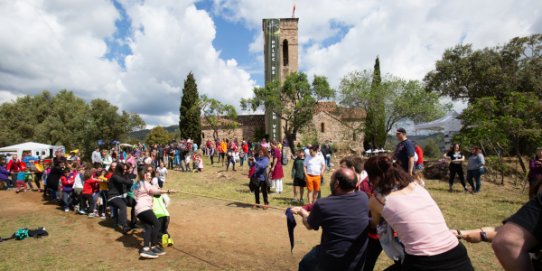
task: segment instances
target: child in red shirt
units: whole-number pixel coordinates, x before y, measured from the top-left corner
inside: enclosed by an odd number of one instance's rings
[[[97,189],[97,187],[99,180],[93,177],[93,173],[92,170],[86,169],[84,175],[84,183],[82,193],[82,199],[79,213],[84,215],[88,214],[88,217],[92,218],[97,216],[95,209],[95,204],[93,194]]]

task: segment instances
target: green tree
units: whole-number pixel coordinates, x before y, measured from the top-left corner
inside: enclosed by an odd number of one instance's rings
[[[409,81],[390,76],[387,76],[383,81],[377,91],[373,91],[372,76],[370,72],[366,71],[361,72],[355,71],[342,78],[339,88],[340,102],[343,106],[354,108],[362,108],[368,112],[372,110],[372,114],[377,114],[384,118],[385,130],[384,137],[379,133],[382,138],[378,138],[376,147],[380,147],[385,146],[388,132],[400,121],[409,120],[416,122],[428,121],[443,116],[450,106],[441,104],[438,95],[434,93],[427,93],[422,85],[419,81],[411,80]],[[383,101],[384,107],[379,106],[371,107]]]
[[[387,134],[385,120],[385,103],[384,90],[382,87],[382,83],[379,59],[377,56],[375,63],[371,82],[370,95],[371,99],[367,108],[367,115],[365,125],[365,140],[364,144],[365,148],[381,148],[385,145]]]
[[[287,77],[282,85],[277,81],[270,82],[264,87],[258,87],[254,88],[254,97],[241,100],[241,106],[244,110],[249,108],[255,111],[259,108],[263,107],[275,113],[281,120],[283,124],[283,130],[292,152],[295,153],[294,148],[294,142],[299,131],[310,123],[318,101],[334,97],[335,91],[330,87],[326,77],[315,75],[311,85],[308,81],[306,74],[302,73],[291,73]]]
[[[183,94],[180,107],[180,122],[179,120],[180,137],[186,139],[191,139],[200,146],[201,142],[201,117],[199,105],[198,101],[199,97],[196,82],[191,71],[187,76],[186,80],[184,81]]]
[[[96,145],[97,140],[101,139],[108,143],[111,139],[120,140],[124,139],[130,131],[144,127],[144,121],[137,115],[124,112],[118,113],[118,108],[103,100],[93,100],[89,105],[82,99],[76,96],[71,91],[63,90],[53,96],[47,90],[34,96],[24,96],[11,103],[0,104],[0,122],[5,123],[0,128],[0,145],[10,145],[30,141],[34,141],[65,146],[67,150],[74,149],[81,149],[86,159]]]
[[[152,128],[149,133],[146,140],[147,145],[162,144],[168,144],[172,139],[172,135],[164,128],[160,126],[155,126],[157,127]]]
[[[424,79],[428,91],[435,92],[442,96],[448,96],[454,99],[467,99],[470,103],[481,97],[495,97],[500,104],[511,91],[536,93],[538,98],[542,98],[542,81],[540,77],[542,73],[542,34],[536,34],[526,37],[516,37],[503,46],[473,50],[471,44],[459,45],[445,51],[441,60],[436,61],[435,69],[427,74]]]
[[[503,97],[503,107],[496,97],[486,97],[480,98],[470,104],[463,112],[460,117],[463,121],[463,128],[458,135],[454,138],[466,145],[480,145],[483,149],[501,157],[511,153],[517,156],[524,173],[528,171],[523,161],[522,156],[524,151],[521,146],[530,145],[541,141],[542,131],[542,126],[538,119],[542,111],[542,105],[539,101],[536,94],[532,93],[512,92]]]
[[[221,128],[226,129],[232,130],[238,128],[237,116],[237,112],[234,106],[222,103],[216,99],[210,98],[204,95],[200,99],[200,106],[204,118],[207,123],[213,131],[213,137],[216,141],[218,138],[218,132]]]

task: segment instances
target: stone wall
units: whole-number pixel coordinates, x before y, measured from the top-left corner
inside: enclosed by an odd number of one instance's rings
[[[319,112],[313,116],[312,122],[318,138],[320,145],[328,140],[338,147],[362,151],[364,134],[362,131],[355,131],[354,126],[359,128],[361,120],[353,121],[344,121],[339,119],[335,116],[327,112]]]
[[[237,119],[238,124],[236,129],[232,129],[222,128],[218,130],[218,138],[236,138],[240,140],[244,138],[246,139],[250,139],[254,138],[255,133],[259,130],[264,130],[264,115],[239,115]],[[206,125],[202,125],[202,135],[205,140],[209,139],[213,139],[213,131],[210,127]],[[202,118],[202,124],[204,121]]]

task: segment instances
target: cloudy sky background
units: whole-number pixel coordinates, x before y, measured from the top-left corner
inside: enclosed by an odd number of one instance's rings
[[[178,124],[178,110],[183,82],[191,70],[196,77],[199,92],[237,106],[239,99],[250,97],[254,86],[263,84],[263,40],[261,30],[261,18],[291,17],[293,0],[207,0],[203,1],[183,0],[0,0],[0,102],[7,102],[21,95],[36,94],[45,89],[55,93],[62,89],[71,90],[84,99],[105,98],[123,110],[140,114],[149,126]],[[354,70],[372,69],[375,57],[380,56],[382,72],[410,79],[422,79],[446,49],[461,43],[471,43],[477,48],[500,45],[512,38],[542,32],[542,0],[515,1],[511,0],[448,1],[430,0],[296,0],[296,15],[299,19],[300,69],[311,77],[315,74],[327,76],[333,87],[337,87],[341,77]]]

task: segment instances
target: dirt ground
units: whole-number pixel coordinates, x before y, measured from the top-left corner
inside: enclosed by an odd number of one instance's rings
[[[167,254],[155,260],[138,260],[138,252],[142,239],[140,230],[125,236],[111,228],[109,220],[76,215],[72,212],[64,213],[55,205],[42,203],[41,193],[31,192],[17,194],[12,191],[0,191],[0,236],[5,237],[10,235],[20,227],[36,228],[41,225],[48,230],[50,235],[41,239],[11,240],[0,243],[0,270],[107,270],[120,268],[131,270],[297,270],[297,264],[304,254],[313,246],[319,243],[320,232],[308,231],[300,223],[296,229],[296,246],[291,254],[284,211],[271,209],[253,209],[249,206],[224,201],[175,195],[170,206],[171,218],[170,231],[176,244],[166,250]]]

